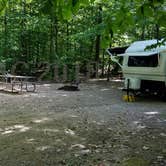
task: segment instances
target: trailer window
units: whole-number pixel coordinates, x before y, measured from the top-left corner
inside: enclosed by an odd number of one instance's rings
[[[158,65],[158,54],[154,54],[156,55],[146,56],[129,56],[128,62],[128,66],[133,67],[157,67]]]

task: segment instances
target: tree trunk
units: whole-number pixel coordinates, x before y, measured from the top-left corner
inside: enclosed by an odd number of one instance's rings
[[[57,40],[58,34],[57,21],[56,17],[53,17],[52,15],[51,21],[51,25],[50,40],[50,53],[49,62],[51,63],[55,61],[56,56],[58,49],[58,38]]]
[[[104,77],[104,73],[105,61],[104,57],[105,55],[105,50],[103,49],[102,62],[102,71],[101,76]]]
[[[142,28],[141,40],[144,40],[145,38],[145,25],[143,25]]]
[[[96,37],[95,52],[95,66],[94,67],[96,72],[95,75],[97,76],[99,62],[100,56],[99,58],[100,54],[100,46],[101,36],[99,33]],[[101,13],[102,11],[102,7],[100,6],[99,5],[98,12],[97,24],[101,24],[102,22],[102,17]]]
[[[111,57],[109,56],[108,64],[107,77],[107,81],[109,82],[110,81],[110,77],[111,67]]]
[[[7,12],[5,9],[4,22],[4,53],[5,57],[6,57],[8,53],[7,54],[8,50],[7,47],[8,49],[7,42]]]
[[[26,17],[25,19],[26,13],[26,0],[22,0],[21,3],[22,10],[21,23],[21,34],[20,32],[21,36],[20,40],[21,44],[20,42],[21,48],[21,52],[20,50],[21,58],[22,59],[27,60],[27,46],[26,35],[25,31],[26,33]]]
[[[66,41],[67,53],[69,50],[69,23],[67,21],[66,26],[66,33],[67,41]]]
[[[50,52],[49,59],[49,63],[52,64],[56,63],[55,60],[56,62],[58,51],[58,21],[56,17],[54,16],[52,16],[51,19],[51,25],[50,40]],[[52,66],[50,69],[51,72],[51,76],[53,80],[55,77],[55,71],[53,70],[55,70]]]
[[[155,37],[158,41],[160,38],[160,34],[159,36],[160,28],[158,24],[156,24],[155,29]]]

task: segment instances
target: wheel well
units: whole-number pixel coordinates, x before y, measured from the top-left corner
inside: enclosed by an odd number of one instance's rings
[[[159,92],[164,90],[165,92],[166,87],[165,82],[159,81],[144,80],[141,80],[141,90],[143,90],[143,91],[148,89],[148,90],[156,92]]]

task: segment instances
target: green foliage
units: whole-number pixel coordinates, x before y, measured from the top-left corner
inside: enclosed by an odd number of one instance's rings
[[[0,0],[0,13],[3,11],[6,6],[7,2],[7,0]]]
[[[165,7],[166,5],[164,0],[135,0],[131,1],[119,0],[53,0],[0,0],[1,23],[0,26],[0,60],[7,63],[8,69],[15,62],[19,60],[27,62],[32,66],[36,67],[38,62],[42,61],[42,62],[46,61],[50,63],[57,63],[61,65],[67,64],[71,67],[70,72],[73,73],[72,64],[79,63],[85,67],[85,62],[89,61],[93,61],[97,59],[99,49],[99,63],[101,60],[103,48],[104,49],[108,47],[121,46],[127,45],[133,41],[155,38],[157,37],[161,38],[165,38],[166,34],[166,20],[165,22],[166,12]],[[106,58],[106,64],[107,66],[108,59]],[[158,27],[159,32],[156,31]]]

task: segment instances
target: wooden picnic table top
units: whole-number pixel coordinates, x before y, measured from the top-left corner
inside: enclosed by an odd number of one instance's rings
[[[17,75],[7,74],[3,74],[5,75],[0,75],[0,77],[7,78],[12,78],[25,79],[31,79],[36,77],[30,76],[25,76]]]

